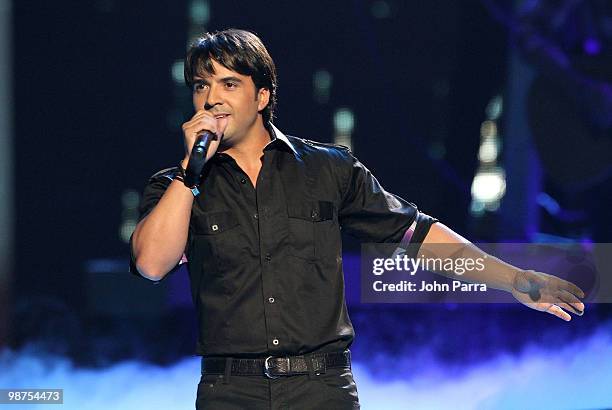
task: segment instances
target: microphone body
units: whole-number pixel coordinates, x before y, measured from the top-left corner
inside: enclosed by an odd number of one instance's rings
[[[194,187],[199,184],[200,176],[206,161],[206,157],[209,146],[212,140],[216,138],[214,134],[208,131],[206,131],[197,136],[191,151],[185,174],[185,184],[189,187]]]
[[[197,136],[192,149],[192,157],[195,155],[204,157],[205,160],[207,151],[211,141],[215,139],[215,135],[209,131],[205,131],[205,132]]]

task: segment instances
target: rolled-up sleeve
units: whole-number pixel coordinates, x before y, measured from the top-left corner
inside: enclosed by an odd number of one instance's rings
[[[139,212],[138,223],[144,219],[155,207],[172,181],[175,174],[170,168],[159,172],[150,177],[148,182],[144,189],[138,210]],[[129,272],[142,278],[137,269],[133,247],[133,232],[129,241],[130,259]],[[169,273],[173,273],[183,263],[187,261],[185,255]],[[191,226],[188,233],[188,239],[185,251],[186,256],[191,238]],[[164,278],[168,276],[167,274]]]
[[[345,177],[343,198],[339,213],[339,220],[343,231],[363,241],[382,243],[399,243],[407,230],[415,220],[418,210],[416,205],[398,196],[386,191],[371,172],[356,158],[347,150],[346,155],[348,155],[345,168],[343,173]]]

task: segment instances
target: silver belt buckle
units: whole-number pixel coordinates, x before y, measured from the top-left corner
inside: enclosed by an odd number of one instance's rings
[[[280,377],[281,376],[276,376],[271,374],[270,371],[270,367],[269,360],[273,358],[273,356],[269,356],[265,359],[264,364],[264,373],[268,378],[272,379],[276,379]],[[286,357],[287,363],[287,370],[289,370],[289,359],[290,358]]]

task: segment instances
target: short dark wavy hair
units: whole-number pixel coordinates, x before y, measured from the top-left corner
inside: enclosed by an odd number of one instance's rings
[[[251,76],[257,91],[262,88],[268,89],[270,93],[269,103],[262,111],[264,125],[273,119],[276,102],[276,95],[277,81],[275,64],[261,40],[256,34],[245,30],[235,29],[229,29],[212,33],[206,33],[197,39],[189,46],[184,63],[184,76],[186,85],[192,90],[195,75],[214,75],[211,59],[231,70],[241,74]]]

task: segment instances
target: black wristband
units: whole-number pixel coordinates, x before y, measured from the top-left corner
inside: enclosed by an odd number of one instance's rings
[[[197,184],[193,186],[189,186],[185,181],[186,177],[186,170],[182,167],[181,162],[179,162],[178,166],[179,172],[179,174],[175,176],[175,180],[176,179],[182,182],[186,187],[190,189],[194,197],[198,196],[200,193],[199,188],[198,190]]]

